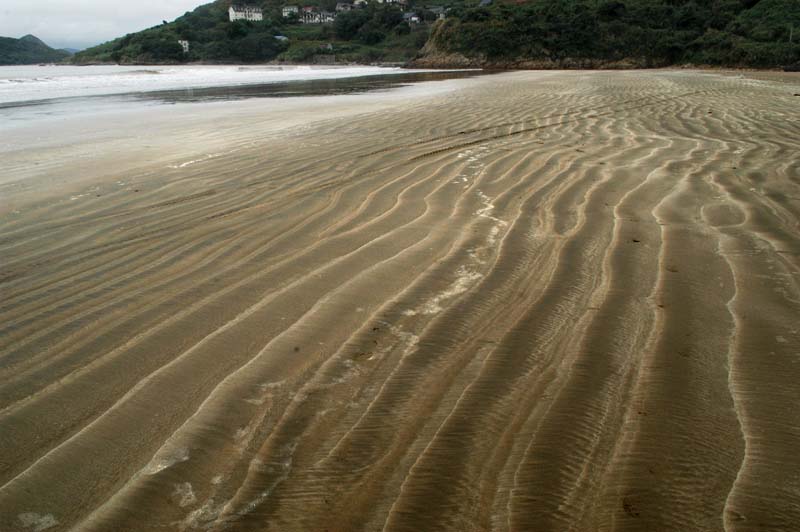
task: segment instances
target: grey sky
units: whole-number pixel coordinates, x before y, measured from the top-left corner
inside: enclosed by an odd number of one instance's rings
[[[5,0],[0,0],[0,36],[17,38],[27,34],[33,34],[51,46],[58,48],[70,47],[81,48],[96,44],[158,24],[163,20],[171,20],[210,0]]]

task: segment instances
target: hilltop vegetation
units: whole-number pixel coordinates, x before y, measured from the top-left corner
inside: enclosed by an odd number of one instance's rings
[[[192,61],[257,61],[271,59],[281,51],[282,44],[274,38],[276,31],[269,19],[261,23],[229,22],[227,10],[229,2],[218,1],[210,4],[203,5],[171,22],[131,34],[76,54],[74,62],[159,63],[176,63]],[[190,40],[191,46],[189,53],[185,54],[178,40]]]
[[[69,52],[62,50],[57,50],[50,47],[34,36],[27,35],[19,39],[4,37],[0,37],[0,65],[32,64],[43,63],[58,62],[71,55]]]
[[[583,67],[616,66],[642,67],[684,64],[735,66],[776,67],[800,62],[800,1],[796,0],[533,0],[495,1],[494,5],[478,8],[476,0],[432,0],[430,4],[449,8],[447,19],[433,23],[434,16],[418,1],[409,8],[423,15],[424,24],[406,24],[398,7],[371,3],[367,8],[339,14],[334,24],[299,24],[296,19],[284,20],[280,13],[284,2],[276,0],[257,2],[264,12],[264,22],[229,22],[227,11],[231,0],[220,0],[202,6],[172,21],[75,54],[75,62],[159,63],[204,62],[271,62],[344,62],[405,61],[416,57],[415,64],[430,66],[494,66]],[[336,0],[305,0],[301,3],[332,11]],[[185,54],[177,40],[189,40],[190,52]]]
[[[174,63],[200,61],[211,62],[263,62],[273,60],[297,62],[332,62],[335,55],[337,61],[369,62],[374,61],[405,61],[413,57],[426,42],[428,35],[427,28],[412,28],[402,20],[402,12],[396,6],[373,4],[364,9],[340,15],[334,24],[300,24],[296,18],[285,20],[280,13],[283,3],[265,2],[258,4],[264,11],[264,20],[257,22],[239,21],[229,22],[228,15],[229,0],[219,0],[210,4],[203,5],[171,22],[129,35],[76,54],[74,62],[159,63]],[[323,9],[334,9],[336,1],[312,0],[302,5],[315,5]],[[184,53],[177,40],[189,40],[190,52]],[[289,37],[287,41],[275,37],[279,36]]]
[[[500,4],[487,8],[471,8],[454,10],[447,19],[437,26],[426,49],[428,62],[446,60],[448,54],[457,54],[465,64],[475,61],[485,64],[510,65],[527,62],[540,66],[601,66],[609,64],[649,67],[682,64],[771,67],[792,64],[800,60],[800,23],[800,0],[538,0],[521,5]]]

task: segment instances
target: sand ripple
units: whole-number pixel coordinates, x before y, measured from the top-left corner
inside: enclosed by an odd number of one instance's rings
[[[799,77],[771,75],[755,84],[740,76],[690,72],[506,73],[474,82],[458,93],[398,109],[327,121],[238,147],[222,145],[209,156],[147,169],[135,183],[98,196],[92,188],[59,201],[31,200],[4,216],[0,237],[0,530],[554,530],[794,530],[800,522],[800,145]]]

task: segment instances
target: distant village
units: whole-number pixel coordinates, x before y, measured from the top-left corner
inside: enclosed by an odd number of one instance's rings
[[[335,12],[325,11],[313,6],[285,5],[282,9],[282,17],[287,20],[296,19],[299,23],[308,24],[319,24],[332,23],[338,14],[356,9],[367,7],[368,0],[354,0],[354,3],[340,2],[336,4]],[[249,5],[232,5],[229,9],[229,21],[243,20],[250,21],[263,21],[263,12],[260,8]],[[406,11],[408,0],[373,0],[380,4],[395,4],[404,11],[404,20],[409,24],[418,24],[422,22],[421,16],[417,12]],[[441,19],[445,17],[445,8],[440,6],[432,6],[425,9],[434,13],[436,17]],[[483,0],[483,2],[491,2],[491,0]]]
[[[289,23],[294,22],[304,24],[326,24],[333,23],[339,14],[365,8],[371,1],[380,4],[389,4],[399,7],[403,14],[403,21],[410,26],[421,24],[423,19],[420,13],[408,9],[408,0],[353,0],[353,2],[337,2],[334,12],[323,10],[315,6],[284,5],[281,12],[283,19]],[[228,13],[230,21],[245,21],[256,22],[264,20],[263,10],[259,7],[246,4],[234,4],[229,7]],[[428,13],[428,21],[432,13],[437,20],[445,18],[448,9],[442,6],[427,6],[423,9]],[[185,55],[190,51],[190,41],[182,39],[178,41]],[[489,6],[494,0],[480,0],[480,6]],[[288,37],[276,34],[275,39],[287,42]]]

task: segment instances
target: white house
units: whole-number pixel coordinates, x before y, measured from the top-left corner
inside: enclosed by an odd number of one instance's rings
[[[287,5],[282,8],[282,15],[285,19],[286,18],[290,17],[292,14],[297,15],[299,12],[299,7],[295,5]]]
[[[335,11],[338,12],[342,12],[349,11],[353,9],[353,5],[349,3],[342,2],[338,2],[336,5]]]
[[[263,21],[263,13],[261,9],[257,7],[248,5],[232,5],[229,9],[229,17],[230,21],[242,20],[253,21]]]
[[[367,6],[368,2],[367,0],[354,0],[354,4],[353,2],[354,7],[358,8],[362,8]]]
[[[178,44],[179,43],[183,49],[183,53],[188,53],[190,48],[189,41],[187,40],[178,40]]]
[[[427,9],[436,15],[437,19],[442,20],[446,17],[446,9],[442,6],[431,6],[433,7],[428,7]]]
[[[335,14],[330,12],[320,11],[313,7],[304,7],[300,17],[301,23],[308,24],[315,24],[332,23],[335,18]]]

